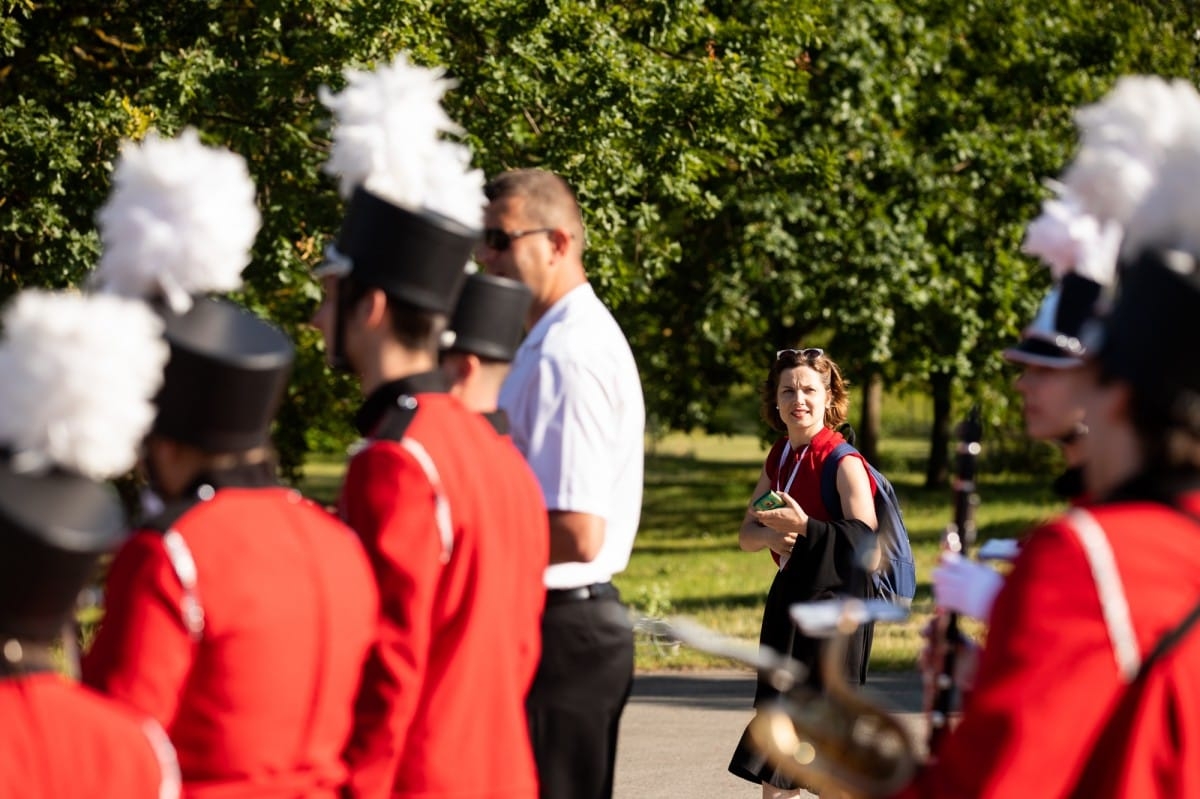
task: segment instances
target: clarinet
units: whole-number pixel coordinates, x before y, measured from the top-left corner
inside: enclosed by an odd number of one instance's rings
[[[977,407],[958,425],[953,487],[954,497],[954,519],[946,528],[943,540],[943,549],[966,556],[975,539],[976,531],[974,513],[979,501],[975,486],[977,460],[980,453],[981,424]],[[936,760],[939,744],[947,730],[956,690],[954,678],[958,647],[963,641],[957,614],[952,612],[948,617],[944,640],[944,656],[935,684],[936,691],[929,719],[930,726],[928,744],[929,759]]]

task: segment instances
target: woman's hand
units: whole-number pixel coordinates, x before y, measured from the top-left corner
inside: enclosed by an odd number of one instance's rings
[[[786,503],[784,507],[766,511],[752,511],[755,518],[759,523],[782,535],[788,540],[786,553],[790,553],[797,536],[805,536],[809,516],[795,499],[787,493],[780,493]],[[787,554],[783,551],[771,545],[772,549],[781,554]]]

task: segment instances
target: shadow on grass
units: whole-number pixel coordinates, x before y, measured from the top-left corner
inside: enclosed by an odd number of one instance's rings
[[[672,614],[694,614],[704,611],[762,608],[765,602],[768,585],[764,585],[761,591],[736,594],[715,594],[710,596],[675,598],[671,600]]]
[[[735,540],[715,537],[696,538],[694,533],[681,530],[676,533],[660,531],[656,532],[651,540],[658,541],[682,540],[684,543],[680,545],[670,545],[665,543],[635,544],[636,550],[639,554],[648,556],[661,555],[684,555],[702,552],[724,552],[732,556],[738,556],[746,554],[739,549]]]

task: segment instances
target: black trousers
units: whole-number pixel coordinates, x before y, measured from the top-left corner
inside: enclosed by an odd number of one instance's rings
[[[583,599],[548,600],[542,622],[542,656],[527,702],[532,744],[537,765],[540,799],[608,799],[612,796],[619,721],[632,686],[634,651],[632,625],[625,607],[613,592],[612,596]]]

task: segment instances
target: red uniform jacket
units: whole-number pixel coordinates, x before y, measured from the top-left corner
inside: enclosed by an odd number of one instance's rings
[[[169,741],[158,724],[113,701],[100,696],[51,672],[0,679],[0,796],[53,799],[168,799],[179,794],[179,773]]]
[[[379,395],[401,400],[422,381],[411,379],[386,386],[366,403],[358,425],[376,436],[351,459],[339,504],[347,522],[359,532],[371,554],[381,590],[383,624],[380,645],[369,662],[357,708],[354,738],[348,752],[353,796],[534,798],[537,794],[535,765],[530,747],[524,702],[540,657],[540,621],[544,600],[543,575],[549,552],[548,520],[537,482],[518,451],[481,416],[466,410],[456,398],[436,393],[417,393],[417,408],[399,412],[377,409]]]
[[[184,539],[195,563],[195,594],[187,595],[160,531],[137,531],[115,557],[108,578],[105,619],[83,664],[85,682],[162,722],[177,749],[187,797],[332,797],[345,784],[346,770],[340,756],[350,730],[353,701],[377,623],[378,601],[368,561],[356,536],[336,519],[295,492],[280,487],[226,488],[189,508],[169,526]],[[203,631],[194,636],[184,618],[193,595],[203,609]]]
[[[1125,502],[1081,509],[1094,519],[1109,545],[1128,608],[1131,647],[1122,650],[1103,614],[1092,564],[1078,530],[1087,526],[1087,516],[1075,511],[1029,535],[996,602],[976,684],[959,725],[945,740],[936,766],[923,772],[903,796],[954,797],[1062,797],[1073,787],[1126,686],[1118,661],[1123,656],[1127,676],[1165,633],[1179,623],[1200,598],[1200,523],[1164,506],[1143,502]],[[1093,762],[1113,766],[1103,785],[1087,790],[1086,795],[1147,799],[1200,796],[1200,629],[1194,628],[1182,644],[1156,665],[1139,711],[1117,751],[1100,752]],[[1200,495],[1192,494],[1187,503],[1194,513],[1200,511]]]

